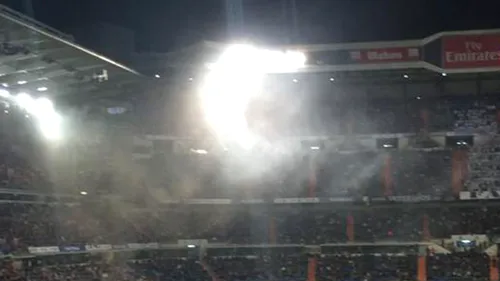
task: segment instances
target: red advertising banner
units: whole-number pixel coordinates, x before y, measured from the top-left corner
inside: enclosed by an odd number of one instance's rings
[[[353,61],[360,63],[377,63],[400,62],[407,62],[416,61],[420,59],[420,52],[419,47],[399,47],[397,48],[389,48],[369,49],[355,50],[349,51],[350,57]]]
[[[443,67],[448,69],[469,68],[479,68],[500,67],[500,34],[484,34],[482,35],[460,35],[443,37],[442,42],[442,57]]]

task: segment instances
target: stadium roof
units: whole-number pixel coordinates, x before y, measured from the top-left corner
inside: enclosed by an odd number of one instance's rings
[[[42,94],[52,99],[77,98],[108,97],[133,91],[134,87],[141,79],[141,75],[134,70],[74,43],[73,38],[0,4],[0,86],[7,88],[12,92],[27,92],[33,95]]]

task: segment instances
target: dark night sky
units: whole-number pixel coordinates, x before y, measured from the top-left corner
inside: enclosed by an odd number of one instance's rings
[[[325,43],[355,41],[393,40],[421,38],[443,30],[483,29],[500,27],[500,1],[487,0],[301,0],[297,0],[300,36],[291,43]],[[61,30],[66,31],[89,22],[102,21],[125,26],[136,31],[137,47],[144,50],[164,51],[202,40],[223,40],[225,35],[225,16],[223,0],[33,0],[37,19]],[[249,37],[271,43],[285,43],[286,25],[291,26],[282,19],[281,0],[245,0],[246,23]],[[20,9],[22,0],[0,0],[13,8]]]

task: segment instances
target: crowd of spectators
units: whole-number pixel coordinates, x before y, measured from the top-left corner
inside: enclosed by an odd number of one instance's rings
[[[282,205],[260,204],[243,206],[217,205],[217,207],[192,205],[156,208],[155,193],[151,193],[151,198],[144,194],[144,206],[111,200],[98,203],[90,200],[68,205],[46,202],[0,204],[0,240],[3,253],[17,255],[24,253],[29,246],[145,243],[150,242],[175,243],[180,239],[206,239],[212,243],[255,244],[264,243],[314,245],[334,243],[428,241],[432,239],[444,239],[456,234],[485,234],[491,237],[500,234],[500,207],[494,205],[481,207],[456,204],[436,204],[404,206],[398,205],[375,205],[362,201],[353,204],[323,205]],[[41,259],[25,262],[15,270],[5,265],[0,277],[11,280],[54,281],[68,280],[87,281],[93,280],[150,281],[166,280],[227,281],[306,280],[310,278],[308,271],[315,270],[316,280],[367,281],[418,280],[417,251],[403,250],[393,253],[365,252],[356,253],[335,249],[313,258],[317,263],[315,267],[310,267],[311,257],[303,253],[273,254],[270,249],[261,250],[260,254],[240,256],[230,254],[210,255],[204,257],[190,256],[179,258],[168,256],[137,257],[134,252],[123,258],[111,257],[96,262],[94,256],[83,260],[74,260],[71,254],[47,264]],[[231,196],[245,198],[263,194],[272,198],[278,195],[307,196],[313,182],[318,196],[350,196],[354,198],[365,196],[446,194],[450,189],[449,181],[452,171],[451,150],[430,150],[426,151],[376,151],[332,152],[323,156],[315,168],[315,177],[311,180],[310,159],[304,158],[297,162],[302,172],[289,167],[255,184],[265,186],[263,191],[244,191],[248,188],[232,189]],[[488,280],[490,272],[488,259],[484,254],[465,252],[446,255],[436,254],[427,256],[427,277],[429,281]],[[466,186],[473,190],[495,187],[496,155],[500,146],[495,138],[470,150],[469,177]],[[178,162],[181,171],[169,172],[169,180],[173,183],[183,183],[182,170],[195,170],[199,178],[190,175],[190,182],[181,186],[190,191],[179,195],[194,197],[206,194],[193,186],[205,187],[215,197],[227,197],[222,186],[227,183],[207,172],[216,168],[211,161],[200,165]],[[30,162],[7,154],[2,154],[5,187],[13,187],[18,170],[29,171]],[[88,176],[87,172],[80,175],[83,182],[94,185],[108,185],[111,181],[103,179],[102,174]],[[469,121],[457,122],[457,127],[491,129],[491,123],[481,123],[470,116]],[[489,111],[475,109],[470,111],[471,116],[481,116]],[[43,180],[31,176],[26,185]]]
[[[30,246],[55,246],[93,244],[117,244],[158,242],[175,244],[180,239],[204,239],[213,243],[255,244],[268,243],[319,245],[325,243],[417,241],[427,241],[431,239],[447,239],[453,235],[484,234],[490,237],[498,237],[500,230],[497,225],[500,219],[498,207],[451,207],[429,206],[425,208],[403,208],[399,206],[371,206],[360,208],[343,207],[332,209],[326,209],[311,207],[289,207],[256,206],[251,208],[222,206],[209,210],[205,207],[189,206],[154,212],[121,206],[131,210],[115,210],[111,208],[72,206],[24,205],[3,205],[0,221],[0,229],[4,253],[26,250]]]
[[[432,255],[426,256],[426,264],[418,264],[419,256],[410,250],[403,247],[387,250],[382,247],[378,247],[372,251],[352,248],[346,251],[338,251],[333,254],[310,255],[298,252],[281,253],[280,249],[267,249],[265,253],[255,248],[247,250],[255,253],[246,255],[231,255],[221,256],[213,253],[198,257],[191,257],[174,252],[160,251],[145,253],[130,253],[126,254],[118,252],[110,256],[76,254],[56,257],[41,257],[26,259],[13,266],[11,261],[3,264],[5,268],[2,272],[2,277],[11,280],[49,281],[66,280],[88,281],[93,280],[111,280],[130,281],[137,280],[150,281],[167,280],[226,281],[230,280],[247,281],[283,280],[291,281],[306,280],[328,281],[332,280],[349,281],[389,281],[393,280],[404,281],[422,280],[441,281],[471,280],[478,281],[491,280],[490,258],[486,255],[474,252]]]

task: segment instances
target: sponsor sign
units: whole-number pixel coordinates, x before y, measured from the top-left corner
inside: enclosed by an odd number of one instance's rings
[[[157,243],[130,243],[126,246],[130,249],[155,249],[159,248],[159,244]]]
[[[60,252],[59,249],[59,247],[55,246],[49,246],[45,247],[28,247],[28,249],[29,253],[34,254],[43,254],[52,253],[56,253]]]
[[[187,204],[217,204],[222,205],[231,204],[233,200],[229,199],[188,199],[184,201]]]
[[[85,249],[84,245],[69,245],[65,246],[60,246],[59,248],[60,252],[72,252],[85,251]]]
[[[85,248],[88,251],[107,251],[112,249],[113,248],[112,245],[108,244],[100,244],[98,245],[86,245]]]
[[[275,200],[274,198],[274,203],[281,204],[285,204],[304,203],[319,203],[321,199],[317,198],[276,198]]]
[[[350,57],[352,61],[359,63],[378,63],[401,62],[407,62],[416,61],[420,59],[420,51],[419,47],[400,47],[398,48],[387,48],[371,49],[353,50],[349,51]]]
[[[467,35],[445,36],[442,40],[442,57],[443,67],[449,69],[472,68],[477,68],[500,67],[500,34],[483,34],[481,35]]]
[[[127,245],[112,245],[112,249],[117,250],[122,250],[127,249]]]
[[[473,192],[465,191],[460,192],[459,196],[460,200],[496,200],[500,199],[500,191],[498,190],[491,190],[489,191],[477,191]]]
[[[436,199],[429,195],[416,195],[414,196],[389,196],[388,195],[387,200],[395,202],[422,202],[431,201]]]

